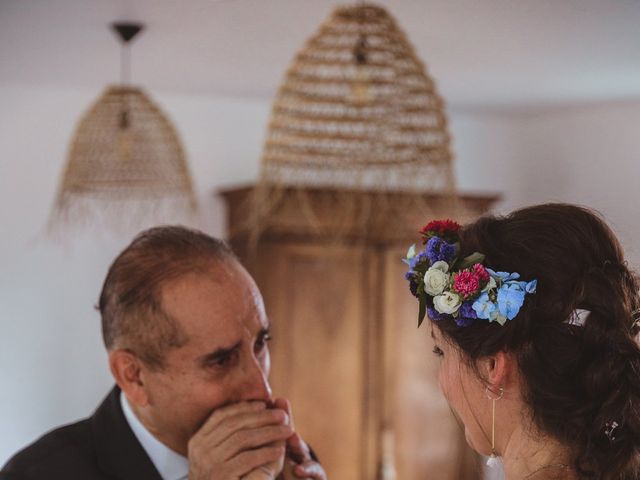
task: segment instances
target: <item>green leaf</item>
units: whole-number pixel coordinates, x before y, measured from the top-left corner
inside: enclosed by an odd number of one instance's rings
[[[426,308],[427,300],[426,295],[423,291],[419,297],[419,303],[418,324],[418,328],[420,327],[424,320],[426,313]]]
[[[463,270],[477,263],[482,263],[486,256],[478,252],[475,252],[461,260],[457,266],[456,270]]]

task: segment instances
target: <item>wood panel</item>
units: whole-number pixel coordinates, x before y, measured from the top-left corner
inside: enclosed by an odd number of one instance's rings
[[[364,316],[363,279],[367,273],[362,250],[349,247],[327,249],[319,246],[289,244],[276,246],[267,244],[260,249],[256,280],[264,295],[268,314],[272,321],[273,340],[271,345],[272,361],[271,379],[275,394],[286,396],[293,403],[296,426],[319,455],[330,478],[353,480],[366,478],[363,473],[367,468],[366,435],[366,406],[365,389],[367,373],[365,356],[367,337],[367,326],[362,320]]]

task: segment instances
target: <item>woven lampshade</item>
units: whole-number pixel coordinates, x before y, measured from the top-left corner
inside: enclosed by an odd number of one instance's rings
[[[423,64],[394,20],[382,7],[369,4],[338,7],[295,57],[275,98],[263,152],[261,176],[255,199],[253,228],[263,229],[277,221],[284,191],[298,190],[295,196],[298,207],[307,211],[310,223],[314,223],[314,211],[304,196],[308,188],[327,187],[334,189],[336,197],[333,207],[346,225],[358,223],[367,228],[381,208],[398,210],[399,216],[407,209],[421,209],[426,215],[430,213],[420,194],[428,192],[450,196],[455,201],[455,184],[444,104]],[[353,205],[353,189],[374,192],[374,202],[368,195],[368,205]],[[415,192],[402,204],[389,201],[388,193]]]
[[[54,210],[54,219],[68,221],[87,220],[97,215],[113,213],[112,217],[128,216],[133,222],[146,214],[170,211],[191,210],[195,207],[195,198],[183,148],[174,127],[166,116],[140,88],[129,86],[110,86],[100,97],[79,122],[72,140],[66,165]]]
[[[105,223],[114,227],[138,227],[142,221],[166,221],[175,214],[194,213],[196,204],[192,184],[183,148],[176,131],[171,122],[142,89],[129,85],[130,43],[144,28],[143,24],[132,22],[117,22],[110,25],[122,43],[121,85],[108,87],[78,123],[72,140],[66,165],[50,221],[50,227],[65,226],[71,223]]]

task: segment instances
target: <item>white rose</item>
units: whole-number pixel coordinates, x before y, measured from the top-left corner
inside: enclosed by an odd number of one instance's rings
[[[452,314],[458,310],[461,304],[461,300],[460,296],[452,292],[448,292],[437,296],[433,298],[434,307],[437,312],[444,314]]]
[[[424,276],[424,292],[432,296],[440,295],[449,284],[450,275],[446,272],[449,268],[447,263],[443,261],[438,261],[428,269]]]
[[[442,272],[447,273],[449,269],[449,265],[447,262],[440,260],[441,261],[437,261],[429,268],[441,270]]]

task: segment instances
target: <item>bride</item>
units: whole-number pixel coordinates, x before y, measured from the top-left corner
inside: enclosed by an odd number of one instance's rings
[[[409,266],[406,278],[420,305],[419,323],[428,315],[434,354],[440,358],[439,384],[451,407],[464,426],[467,441],[474,450],[489,457],[488,465],[496,465],[501,457],[507,480],[640,479],[640,350],[637,336],[640,329],[640,298],[637,281],[626,265],[619,242],[601,219],[586,208],[562,204],[548,204],[521,209],[505,217],[485,217],[463,228],[450,221],[430,222],[422,231],[424,247],[410,249],[405,261]]]

